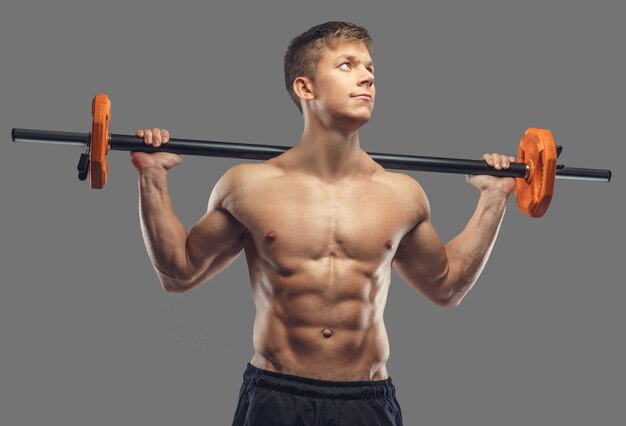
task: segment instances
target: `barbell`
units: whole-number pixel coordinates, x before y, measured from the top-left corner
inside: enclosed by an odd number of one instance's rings
[[[462,174],[487,175],[516,178],[515,195],[520,211],[530,217],[542,217],[547,210],[553,195],[555,178],[609,182],[612,174],[611,170],[566,167],[555,163],[563,148],[556,145],[551,132],[547,129],[529,128],[524,132],[519,145],[517,161],[507,169],[496,170],[481,160],[475,160],[375,153],[368,152],[369,156],[385,168]],[[86,152],[81,155],[78,166],[78,176],[81,181],[89,178],[90,188],[101,189],[106,185],[108,173],[107,156],[108,150],[159,152],[219,157],[265,160],[276,156],[291,148],[287,146],[248,144],[171,138],[168,143],[157,148],[145,144],[142,138],[129,135],[110,134],[111,102],[106,94],[96,94],[92,102],[92,128],[90,133],[81,133],[12,128],[12,138],[13,142],[35,142],[77,145],[85,148]]]

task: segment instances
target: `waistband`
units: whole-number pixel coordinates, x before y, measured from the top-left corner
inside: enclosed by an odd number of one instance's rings
[[[344,399],[362,399],[395,398],[395,388],[390,377],[384,380],[368,381],[331,381],[314,379],[270,371],[258,368],[248,363],[243,375],[244,385],[258,387],[285,392],[297,395],[321,398]]]

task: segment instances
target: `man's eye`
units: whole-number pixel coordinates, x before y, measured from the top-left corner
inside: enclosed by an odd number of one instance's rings
[[[345,62],[341,64],[340,67],[344,67],[342,66],[347,65],[349,68],[350,64],[349,62]]]

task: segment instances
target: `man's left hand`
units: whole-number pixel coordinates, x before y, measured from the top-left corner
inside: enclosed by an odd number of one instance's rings
[[[477,188],[482,192],[487,191],[497,191],[501,192],[508,197],[513,191],[515,187],[515,178],[509,177],[500,177],[485,175],[466,175],[466,181]],[[515,157],[494,153],[492,154],[484,154],[482,158],[487,164],[497,170],[508,169],[511,163],[515,163]]]

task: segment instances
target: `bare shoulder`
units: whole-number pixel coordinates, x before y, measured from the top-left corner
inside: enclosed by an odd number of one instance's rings
[[[238,163],[227,170],[220,179],[221,182],[231,190],[235,190],[243,186],[248,185],[276,174],[278,170],[274,167],[265,163]]]
[[[275,168],[265,163],[238,163],[230,168],[220,177],[213,190],[209,201],[209,205],[214,204],[220,205],[227,209],[230,202],[235,196],[249,190],[252,185],[260,183],[266,178],[276,174]]]
[[[385,172],[378,175],[380,179],[386,182],[394,188],[401,195],[410,197],[413,199],[419,199],[426,198],[426,195],[422,187],[416,179],[404,173],[396,172],[392,172],[385,170]]]
[[[237,187],[257,178],[263,173],[267,173],[267,167],[262,163],[238,163],[227,170],[219,180],[231,185],[231,189],[236,189]]]
[[[420,212],[420,218],[425,215],[429,215],[429,203],[425,192],[422,187],[416,179],[404,173],[398,172],[392,172],[385,170],[385,172],[377,175],[377,178],[391,187],[403,205],[407,205],[411,209],[416,212]]]

